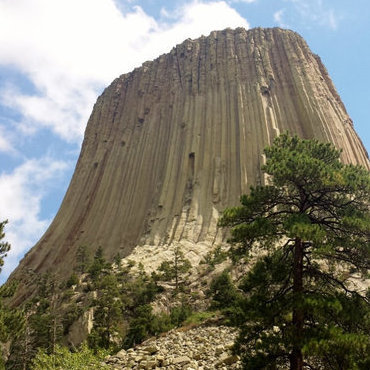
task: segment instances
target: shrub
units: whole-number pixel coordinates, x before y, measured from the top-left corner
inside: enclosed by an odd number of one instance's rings
[[[45,350],[39,349],[39,350],[36,356],[32,361],[31,369],[34,370],[57,369],[80,370],[91,370],[106,369],[109,367],[100,363],[108,353],[107,351],[99,350],[95,353],[84,343],[77,352],[71,352],[68,348],[57,345],[53,354],[48,355]]]

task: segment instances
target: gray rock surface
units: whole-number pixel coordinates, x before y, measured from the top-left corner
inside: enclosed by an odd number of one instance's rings
[[[105,363],[114,369],[154,369],[163,368],[171,370],[179,369],[196,370],[229,369],[241,369],[241,363],[238,356],[232,355],[231,348],[236,337],[236,333],[234,329],[223,326],[205,326],[203,327],[197,327],[186,330],[183,329],[173,330],[157,338],[153,338],[134,348],[126,351],[122,350],[115,355],[106,359]]]
[[[238,204],[239,197],[252,185],[264,183],[264,177],[259,168],[264,161],[262,150],[280,133],[286,129],[303,137],[330,141],[343,150],[342,160],[370,168],[366,151],[354,130],[352,123],[320,59],[310,51],[305,41],[294,32],[277,28],[244,30],[240,29],[213,32],[207,37],[185,41],[166,54],[116,79],[97,100],[87,126],[80,156],[68,190],[58,213],[47,231],[34,248],[27,254],[11,277],[22,282],[14,300],[20,304],[32,291],[32,272],[38,274],[51,270],[65,280],[70,275],[76,260],[76,251],[79,246],[86,245],[92,256],[99,245],[104,248],[105,257],[110,260],[118,253],[123,257],[139,253],[145,265],[158,264],[177,242],[186,248],[186,257],[196,264],[208,250],[224,240],[224,234],[216,227],[219,214],[226,207]]]

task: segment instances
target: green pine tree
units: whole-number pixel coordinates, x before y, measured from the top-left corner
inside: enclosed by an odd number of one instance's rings
[[[96,250],[93,261],[89,267],[88,271],[90,274],[90,276],[93,281],[97,281],[101,274],[104,269],[108,269],[111,267],[106,261],[103,255],[103,249],[100,245]]]
[[[111,347],[114,342],[114,339],[122,340],[122,333],[120,329],[120,325],[123,321],[123,311],[124,307],[120,296],[120,292],[116,275],[114,274],[109,274],[102,277],[98,283],[97,281],[97,297],[93,304],[94,306],[94,324],[92,332],[89,338],[89,343],[92,348],[103,348],[107,349]]]
[[[284,134],[275,139],[272,146],[265,149],[266,163],[262,169],[268,176],[269,185],[251,188],[249,194],[241,196],[241,206],[225,210],[220,221],[221,226],[231,227],[231,239],[234,258],[252,256],[258,260],[247,274],[241,287],[245,294],[241,306],[242,315],[238,319],[243,323],[236,351],[242,353],[245,369],[276,368],[290,363],[290,369],[314,368],[337,369],[361,369],[370,368],[370,322],[369,297],[356,283],[367,276],[370,266],[370,179],[369,172],[361,167],[340,163],[340,153],[331,144],[321,143],[315,140],[304,140]]]
[[[76,271],[80,274],[81,274],[85,273],[88,267],[89,263],[89,259],[87,247],[86,245],[80,245],[77,250],[76,253],[76,263],[77,263],[76,267]]]
[[[55,277],[47,273],[40,276],[37,283],[37,293],[33,299],[28,302],[25,307],[25,318],[23,328],[18,338],[12,343],[11,354],[9,361],[9,368],[28,368],[32,359],[40,348],[50,354],[54,353],[57,345],[61,343],[63,332],[63,328],[61,316],[59,309],[60,302],[58,294],[58,289]]]
[[[0,222],[0,272],[1,274],[2,267],[4,264],[4,259],[7,255],[7,253],[10,249],[10,245],[9,243],[2,240],[5,236],[4,228],[8,221],[6,220],[2,222]]]
[[[128,348],[140,343],[145,339],[152,335],[152,327],[154,320],[155,316],[152,312],[152,307],[148,304],[143,305],[139,306],[135,309],[135,314],[133,319],[131,321],[129,330],[125,338],[125,347]]]
[[[210,289],[210,293],[212,297],[212,301],[211,308],[216,309],[223,309],[228,308],[234,306],[238,297],[238,293],[234,285],[228,272],[225,270],[219,275],[214,278],[211,282]]]
[[[24,315],[22,311],[10,308],[3,301],[12,296],[16,289],[16,283],[8,283],[0,286],[0,344],[14,340],[20,336],[24,326]],[[4,228],[8,221],[4,221],[0,223],[0,274],[4,263],[4,259],[7,255],[10,249],[10,244],[3,240],[5,236]],[[6,356],[0,351],[0,368],[5,368]]]
[[[164,280],[175,280],[175,290],[177,293],[179,289],[181,276],[187,272],[191,268],[191,264],[189,260],[185,258],[184,254],[179,246],[176,246],[174,250],[173,260],[167,260],[162,262],[158,269],[162,274],[161,278]]]

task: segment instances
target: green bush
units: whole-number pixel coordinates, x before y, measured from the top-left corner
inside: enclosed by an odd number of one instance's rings
[[[135,318],[131,321],[129,331],[125,339],[125,347],[128,348],[140,343],[151,335],[153,334],[152,324],[154,319],[154,316],[152,312],[152,307],[147,304],[138,307],[135,311]]]
[[[189,325],[193,324],[198,325],[207,320],[213,317],[217,316],[217,312],[213,311],[204,311],[200,312],[194,312],[189,315],[186,319],[183,324],[185,325]]]
[[[70,305],[68,310],[64,315],[62,319],[63,331],[63,335],[67,335],[70,328],[73,323],[82,315],[83,311],[83,309],[75,304]]]
[[[65,369],[72,370],[89,370],[108,369],[108,366],[102,364],[101,362],[108,354],[108,352],[103,350],[99,350],[95,353],[84,343],[77,352],[71,352],[68,348],[57,345],[54,354],[48,355],[45,350],[40,349],[35,357],[32,361],[31,370],[37,370],[56,369],[65,370]]]
[[[172,328],[180,326],[192,313],[191,309],[188,305],[184,304],[173,308],[169,314],[161,313],[157,315],[153,314],[152,307],[148,304],[137,307],[135,311],[134,317],[131,321],[129,330],[124,342],[127,349],[140,343],[151,336],[154,336],[172,329]]]
[[[185,304],[181,304],[180,306],[177,306],[172,309],[170,313],[171,322],[175,327],[179,327],[192,313],[191,307],[189,305]]]
[[[79,283],[79,279],[76,273],[72,273],[68,280],[66,282],[66,288],[70,288],[74,285],[78,285]]]
[[[219,275],[212,280],[210,287],[210,293],[212,297],[213,301],[212,300],[211,308],[216,309],[222,309],[233,306],[238,297],[237,291],[232,281],[228,272],[224,271]]]
[[[207,264],[213,269],[216,265],[221,263],[226,260],[228,255],[227,252],[223,251],[221,247],[222,246],[217,246],[214,250],[207,253],[205,257],[201,260],[201,264]]]

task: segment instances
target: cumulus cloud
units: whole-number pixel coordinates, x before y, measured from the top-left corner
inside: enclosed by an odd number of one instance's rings
[[[50,222],[50,219],[42,219],[40,216],[41,202],[52,182],[58,181],[69,167],[69,163],[48,158],[34,160],[36,159],[29,159],[9,173],[0,173],[0,192],[1,196],[0,209],[0,221],[8,219],[9,223],[6,227],[6,239],[12,246],[5,263],[2,273],[2,278],[15,268],[19,260],[23,255],[37,240],[44,231]]]
[[[139,6],[131,5],[128,11],[120,11],[114,0],[0,0],[0,64],[14,66],[34,85],[36,93],[24,92],[16,86],[1,89],[0,94],[1,103],[21,113],[30,130],[45,126],[65,140],[80,142],[85,125],[98,91],[120,74],[131,70],[146,60],[154,58],[162,53],[169,51],[171,47],[189,37],[196,38],[215,29],[241,26],[248,27],[248,23],[224,1],[201,2],[195,0],[182,6],[171,13],[167,12],[167,19],[159,21],[148,15]]]

